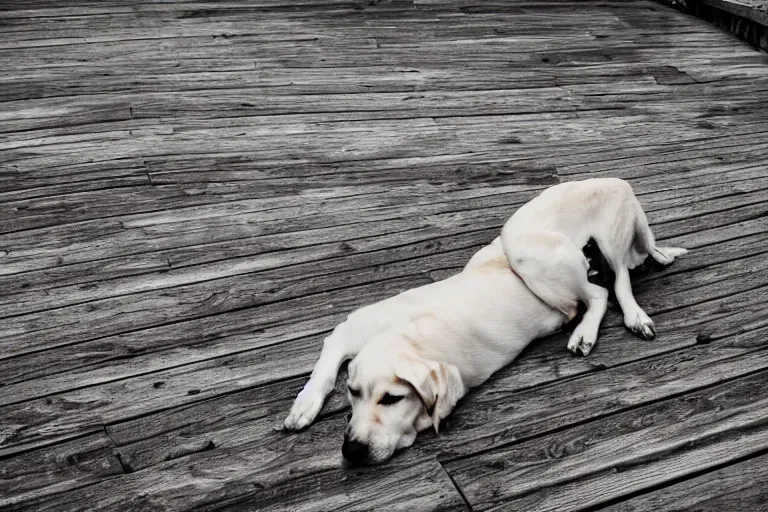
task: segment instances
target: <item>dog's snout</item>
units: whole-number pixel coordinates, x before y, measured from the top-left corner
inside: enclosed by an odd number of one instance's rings
[[[344,458],[353,463],[362,463],[368,458],[368,445],[355,440],[352,440],[347,437],[345,437],[342,447],[342,454]]]

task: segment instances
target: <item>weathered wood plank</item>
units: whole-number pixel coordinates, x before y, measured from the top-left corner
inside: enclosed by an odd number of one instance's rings
[[[321,474],[308,480],[294,480],[283,486],[264,492],[243,493],[233,499],[220,499],[210,510],[240,510],[244,507],[257,507],[261,510],[291,512],[298,509],[321,512],[336,508],[359,510],[389,510],[407,512],[415,510],[436,511],[465,511],[469,509],[438,462],[429,461],[411,465],[404,464],[384,469],[372,468],[357,471],[351,479],[347,468]],[[334,494],[328,492],[328,488],[337,488]]]
[[[636,136],[646,136],[649,126],[660,128],[660,124],[648,115],[628,114],[621,112],[606,112],[597,110],[586,114],[567,113],[517,116],[498,115],[494,118],[499,124],[495,133],[488,130],[488,119],[484,117],[464,117],[441,120],[436,123],[443,129],[477,137],[487,143],[492,141],[514,145],[515,151],[514,156],[500,151],[495,157],[502,161],[530,167],[530,157],[539,156],[537,149],[546,140],[551,153],[540,157],[550,160],[561,155],[562,149],[557,143],[562,137],[585,143],[596,142],[596,137],[615,139],[617,131],[621,133],[621,138],[632,139]],[[384,129],[388,131],[406,127],[398,121],[347,121],[327,123],[312,115],[301,116],[251,117],[226,121],[226,125],[216,129],[232,131],[237,137],[247,133],[257,138],[264,144],[271,144],[270,140],[276,135],[286,136],[286,131],[296,135],[309,136],[325,130],[343,137],[351,135],[368,138],[375,135],[376,130]],[[227,162],[227,158],[234,163],[238,159],[249,165],[250,175],[243,175],[255,179],[280,176],[284,179],[310,175],[317,170],[340,168],[353,168],[350,164],[335,162],[331,165],[319,163],[314,159],[270,164],[263,160],[263,153],[247,152],[246,148],[240,147],[237,154],[215,158],[207,156],[192,160],[193,166],[177,158],[165,158],[177,165],[184,163],[184,169],[200,172],[220,171]],[[728,114],[733,107],[710,105],[707,110],[693,116],[687,114],[688,120],[677,119],[677,126],[683,123],[697,129],[715,144],[714,148],[701,144],[701,140],[691,140],[702,146],[701,150],[707,151],[701,157],[713,152],[716,147],[725,148],[714,135],[721,132],[730,138],[735,135],[725,122],[732,122],[734,114]],[[602,126],[599,131],[576,130],[570,125],[563,125],[564,120],[588,120],[585,115]],[[671,146],[667,143],[656,149],[664,154],[684,150],[687,141],[681,141]],[[428,119],[414,119],[407,122],[414,127],[428,127],[435,122]],[[454,158],[481,160],[482,154],[472,153],[457,154]],[[370,167],[373,171],[375,163],[357,161],[355,170],[363,171]],[[20,168],[25,165],[25,160],[14,163],[15,175],[22,176],[28,171]],[[186,120],[184,124],[193,127],[195,133],[204,134],[200,129],[204,123]],[[739,139],[742,144],[750,141],[758,134],[747,131]],[[379,162],[380,169],[397,169],[396,163]],[[629,163],[612,154],[618,167],[625,167]],[[589,153],[577,152],[576,157],[582,160],[579,164],[585,166],[584,158]],[[276,189],[291,182],[275,181]],[[445,160],[448,155],[436,155],[434,161]],[[163,129],[150,127],[147,131],[160,133]],[[422,157],[420,166],[433,163]],[[633,149],[623,145],[618,151],[624,152]],[[280,120],[286,121],[287,126],[276,126]],[[37,138],[45,138],[43,133],[34,132]],[[648,160],[652,153],[638,155]],[[149,160],[153,171],[158,165],[151,161],[156,159]],[[734,148],[719,157],[727,158]],[[210,193],[214,195],[220,192],[213,188]],[[742,110],[738,115],[744,121],[744,114]],[[493,161],[493,157],[486,157],[485,161]],[[499,138],[499,131],[503,131],[503,137]],[[568,153],[570,158],[574,158],[574,153]],[[207,167],[208,161],[213,167]],[[537,145],[530,144],[535,140]]]
[[[285,158],[287,154],[300,159],[308,158],[334,162],[345,158],[356,160],[368,158],[409,157],[423,152],[417,148],[429,140],[433,144],[451,143],[455,152],[465,153],[487,147],[496,147],[508,140],[507,135],[487,126],[463,127],[454,127],[445,130],[432,126],[414,130],[407,139],[401,133],[368,131],[364,137],[357,133],[334,132],[327,135],[325,141],[320,137],[304,149],[296,150],[296,146],[291,144],[291,137],[275,138],[273,142],[279,146],[271,148],[264,147],[257,137],[252,140],[240,137],[239,142],[233,141],[240,129],[195,130],[195,134],[180,135],[174,142],[171,137],[165,139],[163,145],[157,137],[145,141],[147,153],[151,152],[151,147],[157,147],[159,152],[197,153],[202,144],[212,144],[212,150],[238,146],[240,150],[255,151],[258,144],[263,152],[263,157],[268,160],[276,157]],[[533,139],[524,144],[517,142],[514,146],[521,159],[546,158],[553,163],[574,161],[574,151],[567,151],[560,141],[553,141],[552,146],[538,146]],[[745,124],[743,134],[730,133],[726,136],[712,136],[712,130],[703,127],[694,129],[701,131],[701,136],[691,141],[694,145],[705,146],[706,139],[711,146],[728,145],[731,139],[737,138],[742,145],[757,140],[764,143],[765,136]],[[646,154],[659,146],[669,148],[670,142],[662,142],[656,133],[636,136],[631,144],[625,145],[621,151],[626,152],[625,157],[636,152]],[[51,149],[50,153],[65,161],[70,157],[74,160],[80,161],[93,154],[96,146],[70,143],[64,153],[60,152],[61,148]],[[594,141],[589,145],[585,140],[579,158],[583,160],[583,154],[612,150],[615,158],[616,144]],[[322,144],[337,144],[336,137],[350,138],[350,144],[361,144],[351,153],[341,149],[332,154]],[[136,154],[138,140],[124,140],[110,145],[110,150],[116,151],[115,155],[122,155],[126,152]],[[100,148],[98,152],[99,158],[110,158],[114,156]],[[34,158],[29,161],[44,165],[49,157],[40,159]],[[444,153],[436,147],[427,153],[437,156]],[[618,126],[605,128],[605,133],[618,130]],[[649,134],[650,127],[644,127],[644,131]],[[361,138],[351,142],[353,136]]]
[[[573,33],[563,32],[563,37],[540,33],[548,27],[539,27],[539,35],[519,34],[503,34],[507,37],[467,39],[452,41],[416,41],[410,45],[419,44],[417,51],[409,51],[408,44],[402,45],[402,38],[388,45],[387,32],[382,33],[373,25],[367,37],[361,31],[359,37],[344,38],[343,33],[355,29],[354,20],[363,21],[359,15],[340,20],[345,26],[320,28],[308,27],[313,32],[314,38],[300,39],[290,33],[290,25],[283,31],[285,42],[265,39],[260,36],[241,35],[234,37],[186,37],[157,41],[152,39],[101,43],[96,45],[86,43],[56,46],[58,54],[55,60],[48,57],[49,47],[39,47],[1,49],[0,54],[14,69],[27,62],[27,69],[72,66],[88,68],[96,58],[101,65],[126,67],[136,69],[141,62],[167,69],[178,63],[191,63],[193,69],[201,69],[193,60],[208,61],[210,71],[214,60],[220,60],[219,69],[224,65],[249,66],[241,69],[254,69],[254,61],[261,66],[280,64],[292,67],[330,67],[398,65],[412,66],[441,64],[482,63],[510,59],[514,61],[541,62],[532,52],[555,53],[570,61],[607,62],[614,59],[633,63],[658,62],[661,56],[683,61],[719,52],[737,57],[747,57],[748,48],[732,44],[725,35],[707,34],[712,45],[702,46],[704,36],[657,32],[650,37],[598,39],[586,31]],[[615,19],[609,27],[612,31],[621,23]],[[431,53],[440,58],[436,61],[428,61]],[[640,58],[649,48],[655,51]],[[685,44],[685,39],[692,37],[695,41]],[[379,36],[384,44],[376,45]],[[298,30],[300,37],[303,31],[301,25]],[[589,20],[600,18],[598,13]],[[248,53],[239,50],[248,47]],[[625,14],[631,20],[632,14]]]
[[[759,397],[760,391],[768,382],[768,374],[764,371],[737,380],[577,426],[567,430],[446,464],[446,468],[475,510],[584,510],[749,456],[768,449],[768,403]]]
[[[755,78],[767,75],[766,67],[757,63],[743,63],[737,67],[724,57],[712,55],[707,63],[675,62],[676,67],[659,65],[613,63],[609,66],[572,65],[567,67],[555,67],[546,62],[530,63],[528,68],[518,67],[511,72],[478,68],[472,70],[441,67],[438,62],[409,69],[390,66],[356,68],[352,67],[340,68],[331,75],[325,69],[254,69],[211,72],[203,70],[174,73],[172,69],[153,68],[141,70],[110,67],[108,73],[98,70],[62,68],[36,70],[18,69],[13,79],[0,77],[0,100],[9,101],[92,93],[94,90],[106,93],[125,92],[137,93],[150,92],[194,91],[202,89],[225,89],[229,87],[260,89],[286,95],[295,94],[349,94],[363,92],[412,92],[426,90],[470,90],[527,88],[594,83],[610,83],[618,80],[637,79],[658,79],[675,70],[699,82],[709,82],[724,79]]]
[[[114,451],[115,445],[104,432],[101,432],[31,452],[24,453],[11,458],[0,459],[0,510],[11,509],[18,503],[97,482],[114,475],[123,474],[123,468]]]
[[[414,285],[429,279],[428,271],[442,265],[459,266],[487,240],[487,234],[481,232],[455,240],[447,239],[442,245],[453,244],[453,248],[440,248],[436,242],[428,241],[413,245],[407,245],[390,251],[382,250],[329,260],[321,267],[311,263],[289,266],[281,271],[279,266],[253,280],[241,276],[225,277],[201,283],[175,286],[168,290],[150,288],[111,299],[83,303],[51,311],[47,319],[35,314],[8,318],[3,327],[4,337],[2,345],[7,355],[118,333],[169,323],[273,303],[303,296],[323,296],[334,290],[340,290],[384,280],[409,278]],[[431,253],[420,270],[406,260],[409,256],[420,252]],[[76,315],[83,323],[74,327],[65,315]],[[70,324],[63,339],[60,329]],[[294,270],[286,275],[287,268]]]
[[[661,85],[648,80],[626,84],[592,84],[530,89],[490,89],[476,92],[458,91],[435,91],[340,94],[308,95],[286,95],[264,94],[257,89],[197,90],[195,94],[163,93],[100,95],[93,98],[79,96],[8,102],[4,104],[9,110],[4,117],[2,132],[25,131],[22,137],[29,138],[28,130],[78,127],[75,131],[89,129],[92,123],[133,119],[201,119],[308,114],[324,114],[327,121],[383,119],[439,118],[456,116],[574,112],[611,109],[622,110],[630,104],[636,109],[650,109],[677,110],[690,113],[703,106],[685,94],[686,90],[674,85]],[[688,85],[696,94],[708,96],[715,106],[760,108],[764,103],[760,94],[744,97],[744,91],[763,92],[758,86],[765,79],[728,81]],[[4,149],[50,150],[54,143],[74,139],[60,136],[47,138],[38,137],[26,143],[12,139],[0,145]],[[125,130],[103,133],[104,139],[118,141],[122,138],[150,139],[141,133],[152,129]],[[264,137],[265,129],[254,131],[245,126],[238,130],[253,136]],[[623,130],[637,129],[633,123]],[[285,136],[294,134],[287,126]],[[155,131],[161,132],[164,127],[160,124]],[[191,130],[180,130],[184,136]],[[305,128],[300,131],[313,133]]]
[[[173,249],[149,256],[147,260],[167,261],[169,267],[187,267],[193,264],[190,252],[214,262],[229,261],[187,270],[170,270],[161,265],[164,275],[147,275],[143,278],[126,279],[110,282],[111,292],[104,286],[82,287],[85,283],[98,281],[94,275],[84,279],[75,273],[81,268],[88,268],[94,265],[72,265],[69,270],[75,282],[70,286],[60,282],[55,289],[50,289],[38,277],[61,274],[61,270],[33,272],[20,276],[0,277],[0,282],[9,281],[4,288],[6,296],[0,298],[0,307],[4,307],[4,315],[11,316],[39,309],[43,303],[48,308],[60,307],[74,303],[141,291],[185,284],[272,268],[276,263],[274,246],[270,247],[270,259],[261,263],[251,260],[258,253],[241,238],[233,243],[196,245],[192,251]],[[754,191],[759,192],[768,187],[768,181],[762,178],[762,168],[757,168],[718,173],[721,181],[718,185],[685,189],[686,179],[676,183],[672,180],[654,179],[635,187],[649,214],[659,208],[667,208]],[[312,249],[286,254],[280,265],[300,263],[310,258],[317,262],[327,249],[319,244],[323,241],[316,229],[311,234]],[[383,247],[416,241],[408,235],[418,235],[416,230],[425,219],[422,212],[418,219],[400,221],[404,229],[410,222],[414,224],[409,232],[392,238],[384,236],[372,242]],[[486,209],[476,219],[473,231],[500,227],[499,217],[494,209]],[[348,240],[349,226],[324,231],[336,232],[335,243],[328,246],[332,254],[338,254],[338,244]],[[355,229],[356,238],[371,228],[384,232],[391,230],[391,226],[384,227],[386,223],[366,224],[363,230]],[[110,270],[113,262],[123,273],[123,265],[116,261],[108,263],[102,259],[98,264]],[[530,192],[521,192],[519,202],[538,191],[535,184]],[[433,236],[450,234],[445,230],[433,229]],[[419,180],[416,187],[427,188],[426,194],[433,192]],[[536,174],[529,179],[534,183],[541,181]],[[512,206],[503,208],[500,212],[513,211]],[[249,259],[234,259],[245,254]],[[191,272],[192,276],[186,279],[181,277]],[[135,261],[137,257],[129,257],[128,261]],[[403,191],[395,187],[394,193]],[[365,194],[371,193],[366,187]],[[353,195],[351,190],[345,194]],[[351,246],[359,246],[359,242]]]
[[[452,234],[488,230],[487,236],[491,239],[496,233],[489,231],[498,227],[510,208],[503,206],[456,212],[382,220],[378,222],[364,222],[318,228],[308,231],[285,232],[262,236],[236,238],[210,243],[183,245],[184,237],[177,238],[180,242],[177,246],[153,252],[107,258],[44,269],[0,276],[0,289],[6,291],[1,301],[14,294],[39,292],[49,297],[56,292],[50,289],[107,281],[114,283],[119,278],[132,275],[136,276],[164,270],[180,268],[238,258],[256,258],[263,254],[259,268],[265,270],[279,265],[298,264],[351,254],[368,252],[394,245],[412,244],[429,240],[438,240]],[[82,295],[87,300],[108,296],[97,286],[90,294]],[[23,295],[15,298],[23,301]],[[78,297],[76,292],[71,298]]]
[[[271,184],[239,182],[223,186],[208,185],[194,188],[169,186],[151,187],[142,179],[144,186],[132,188],[122,188],[72,193],[55,197],[43,197],[36,199],[24,199],[6,202],[0,212],[0,224],[4,232],[43,227],[64,223],[78,222],[101,217],[109,217],[110,213],[119,211],[123,215],[132,213],[149,212],[164,208],[169,209],[222,202],[233,202],[245,199],[271,198],[287,194],[295,194],[304,187],[296,187],[297,177],[290,180],[273,180]],[[340,195],[358,195],[390,192],[394,195],[399,195],[395,189],[396,179],[392,176],[384,188],[375,184],[357,185],[347,182],[343,188],[337,190]],[[331,183],[323,184],[321,190],[302,190],[303,194],[332,193]],[[433,192],[450,190],[453,184],[447,183],[441,188],[435,188]],[[760,183],[759,180],[742,186],[760,187]],[[515,131],[507,135],[516,140]],[[537,133],[529,127],[529,136]],[[421,179],[431,179],[428,175]],[[406,182],[415,183],[405,178]]]
[[[432,151],[416,151],[400,144],[395,152],[381,152],[381,144],[366,147],[365,153],[351,153],[347,151],[328,153],[328,148],[304,144],[300,151],[293,145],[286,145],[283,138],[274,139],[275,149],[268,151],[262,139],[257,146],[241,135],[259,128],[218,128],[212,131],[199,129],[164,138],[162,146],[158,145],[159,138],[146,133],[128,140],[112,141],[114,152],[94,151],[93,145],[71,143],[25,149],[14,156],[14,167],[20,171],[48,166],[76,165],[88,161],[102,161],[124,157],[126,153],[136,152],[135,145],[140,142],[145,145],[142,157],[176,154],[191,156],[215,153],[243,153],[260,156],[253,162],[260,167],[295,166],[308,162],[323,163],[353,162],[359,164],[372,160],[439,158],[447,154],[455,155],[496,152],[509,157],[508,138],[489,128],[488,124],[464,127],[452,124],[445,128],[436,122],[433,129],[447,132],[443,135],[448,138],[458,135],[472,138],[473,144],[464,144],[456,137],[450,150]],[[604,139],[584,139],[578,151],[563,146],[562,142],[542,146],[537,139],[521,139],[514,147],[517,160],[543,159],[547,162],[562,164],[584,163],[585,156],[604,154],[603,160],[649,155],[696,148],[710,151],[714,148],[765,142],[760,132],[760,125],[745,124],[716,136],[710,129],[699,127],[703,132],[702,136],[685,138],[675,137],[674,143],[651,132],[637,135],[619,146],[615,143],[606,144]],[[713,113],[723,115],[732,111],[727,107],[711,108]],[[607,137],[614,138],[618,128],[601,132]],[[403,119],[396,128],[402,130],[412,128]],[[535,122],[538,116],[529,116],[529,119],[519,117],[518,122],[530,120]],[[413,119],[414,127],[423,126],[424,120]],[[376,131],[376,122],[368,122],[369,131]],[[200,149],[202,143],[206,143],[207,151],[203,154]],[[338,137],[346,135],[342,132],[331,135]],[[371,149],[378,149],[379,153],[370,154]],[[574,135],[572,130],[568,130],[568,138]],[[512,124],[509,130],[520,130]],[[220,135],[222,141],[210,135]],[[9,158],[13,151],[6,151]],[[168,132],[167,128],[158,132]],[[706,115],[709,109],[700,114]]]
[[[730,171],[753,165],[754,153],[768,147],[767,143],[754,140],[753,144],[702,146],[688,149],[684,143],[674,147],[655,147],[656,153],[624,155],[621,147],[612,158],[600,158],[599,154],[587,153],[582,155],[579,162],[556,162],[544,158],[539,162],[521,159],[515,154],[500,152],[488,152],[442,155],[430,158],[395,159],[384,161],[365,161],[322,163],[303,161],[292,164],[285,162],[275,162],[271,165],[260,165],[256,154],[209,155],[194,157],[179,155],[147,159],[146,163],[154,184],[175,184],[205,182],[224,183],[232,181],[258,181],[266,184],[273,180],[325,180],[335,185],[363,182],[376,183],[395,179],[412,169],[411,179],[440,179],[444,181],[506,183],[523,183],[529,178],[547,183],[555,173],[569,175],[574,179],[586,176],[618,176],[631,181],[633,185],[643,182],[653,185],[657,182],[697,176],[701,173]]]
[[[590,25],[573,24],[573,14],[551,9],[530,11],[514,5],[508,13],[496,12],[491,16],[480,13],[455,13],[422,11],[410,8],[399,10],[383,10],[375,16],[350,10],[337,12],[333,16],[316,19],[305,13],[297,18],[278,12],[261,16],[252,12],[246,19],[240,14],[203,21],[187,18],[174,20],[151,15],[133,18],[114,16],[41,20],[40,30],[10,30],[5,35],[2,53],[18,52],[19,57],[53,66],[72,61],[82,64],[88,60],[74,60],[73,55],[78,53],[90,58],[100,49],[108,63],[133,51],[144,61],[164,59],[175,50],[184,50],[175,55],[182,58],[203,57],[219,54],[238,55],[233,49],[258,42],[248,55],[265,58],[268,49],[278,56],[289,55],[292,48],[333,51],[348,43],[350,53],[375,38],[382,42],[376,49],[417,46],[416,50],[425,53],[439,42],[472,51],[472,47],[483,46],[494,52],[520,52],[534,48],[589,49],[601,46],[608,51],[631,47],[643,48],[662,42],[675,42],[680,46],[709,37],[712,43],[736,49],[723,33],[701,31],[696,21],[673,15],[672,19],[658,14],[653,22],[638,8],[609,10],[585,3],[578,15],[590,20]],[[627,37],[595,38],[595,32],[605,31],[614,37],[617,25],[622,25]],[[45,59],[47,45],[63,53],[60,60]],[[405,34],[396,21],[405,15],[414,30]],[[105,19],[111,19],[116,27],[111,33],[104,24]],[[7,61],[14,67],[20,67],[21,61],[11,57]],[[148,55],[150,43],[158,49],[156,56]],[[50,35],[50,43],[45,46],[41,40],[45,33]],[[712,46],[699,49],[705,54]],[[13,29],[13,18],[8,19]],[[510,27],[517,20],[518,26]]]
[[[0,165],[0,200],[12,200],[16,198],[29,198],[100,188],[107,188],[106,184],[136,185],[149,183],[146,167],[140,159],[126,159],[107,162],[89,162],[72,166],[50,164],[45,166],[26,167],[15,162]]]
[[[146,176],[140,187],[103,189],[92,192],[78,192],[57,196],[4,202],[0,208],[0,226],[3,232],[9,232],[53,226],[60,224],[83,222],[94,219],[106,219],[116,216],[123,217],[130,214],[147,213],[214,204],[220,205],[243,200],[255,202],[259,199],[279,199],[285,203],[292,202],[297,203],[296,197],[302,195],[355,196],[396,194],[398,189],[404,194],[409,194],[416,187],[394,183],[385,185],[348,186],[336,188],[326,187],[318,189],[298,187],[276,183],[271,185],[241,183],[228,186],[217,187],[213,185],[201,187],[165,186],[151,186]],[[443,190],[466,188],[449,185]]]
[[[638,512],[646,510],[659,510],[673,502],[678,509],[693,509],[703,512],[715,512],[725,510],[737,503],[742,510],[759,510],[764,507],[768,496],[768,472],[764,470],[768,465],[768,455],[761,455],[685,481],[642,495],[603,509],[609,512]]]
[[[438,201],[425,190],[413,185],[410,195],[403,189],[400,196],[374,194],[346,197],[328,197],[320,192],[313,198],[295,197],[237,201],[101,220],[86,221],[76,224],[0,235],[0,240],[4,249],[2,273],[9,274],[25,271],[178,247],[203,245],[228,240],[269,236],[285,233],[410,217],[419,214],[446,214],[469,210],[520,204],[521,185],[470,188],[441,194]]]
[[[130,16],[105,15],[52,18],[41,20],[36,31],[20,20],[8,19],[0,48],[15,48],[121,42],[129,48],[132,41],[154,40],[166,47],[182,45],[187,39],[190,45],[198,45],[205,37],[220,38],[229,43],[242,40],[280,43],[287,48],[297,42],[319,42],[325,44],[343,41],[367,40],[374,37],[387,44],[398,45],[447,41],[494,45],[503,37],[534,36],[539,43],[553,38],[541,30],[554,31],[575,43],[596,41],[592,33],[596,29],[609,29],[616,24],[617,15],[585,3],[582,15],[592,17],[590,27],[574,25],[564,13],[550,10],[548,16],[518,8],[507,12],[496,12],[493,18],[472,13],[457,16],[446,12],[408,9],[380,9],[373,18],[363,14],[339,11],[332,17],[314,19],[301,11],[270,13],[252,11],[245,19],[241,14],[219,15],[207,19],[165,16],[159,13]],[[680,29],[674,33],[657,30],[659,38],[704,36],[690,24],[675,18],[665,23]],[[419,29],[406,34],[393,21],[404,15],[409,15],[409,25]],[[649,35],[653,27],[639,26],[628,29],[628,34],[635,36]],[[712,34],[712,40],[725,40],[724,36]],[[521,25],[510,30],[509,24],[516,21]],[[349,23],[353,20],[366,21],[360,24]]]

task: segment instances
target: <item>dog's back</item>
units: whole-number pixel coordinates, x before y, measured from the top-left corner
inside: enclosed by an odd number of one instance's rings
[[[504,226],[504,231],[533,232],[543,232],[550,231],[562,233],[576,246],[581,248],[599,231],[603,230],[606,225],[630,225],[639,207],[629,184],[625,181],[613,178],[597,178],[563,183],[549,188],[516,211]]]

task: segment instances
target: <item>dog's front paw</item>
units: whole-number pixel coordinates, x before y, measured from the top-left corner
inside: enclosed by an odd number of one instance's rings
[[[299,430],[304,428],[311,424],[317,416],[321,409],[324,401],[324,397],[321,393],[309,391],[306,387],[297,397],[293,405],[289,414],[284,421],[284,427],[289,430]]]
[[[639,313],[629,316],[625,316],[624,321],[627,328],[635,334],[645,340],[653,340],[656,336],[656,330],[653,321],[644,312],[640,311]]]

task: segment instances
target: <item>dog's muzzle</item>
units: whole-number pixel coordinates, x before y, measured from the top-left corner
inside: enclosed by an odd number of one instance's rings
[[[368,445],[355,440],[351,440],[346,435],[342,447],[342,456],[350,462],[356,464],[360,464],[366,461],[368,457],[369,451]]]

